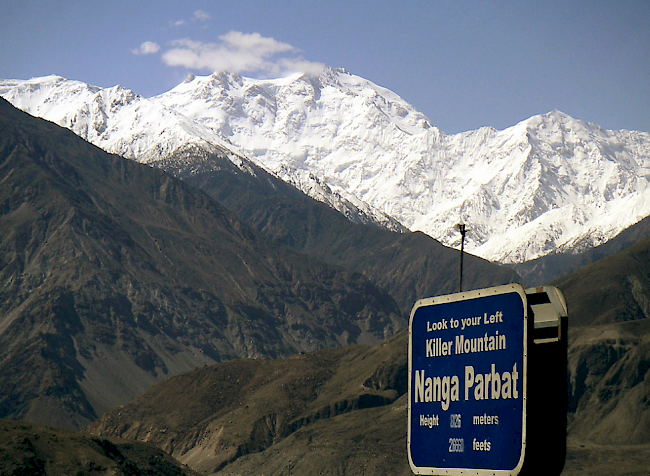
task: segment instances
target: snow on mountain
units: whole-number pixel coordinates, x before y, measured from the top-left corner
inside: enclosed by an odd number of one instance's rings
[[[252,168],[246,165],[247,159],[243,151],[231,143],[221,134],[199,121],[189,119],[176,108],[166,107],[163,101],[144,98],[121,86],[104,89],[57,76],[48,76],[29,80],[0,80],[0,95],[17,107],[35,116],[44,118],[70,129],[86,140],[109,152],[155,166],[172,157],[186,162],[191,167],[191,155],[218,153],[225,155],[242,170],[252,174]],[[395,219],[374,209],[355,197],[343,197],[318,178],[297,179],[283,172],[281,177],[316,199],[328,204],[356,223],[374,223],[395,231],[407,231],[405,227]],[[269,170],[261,162],[260,167]]]
[[[327,69],[319,78],[299,74],[275,80],[254,80],[230,73],[218,73],[205,77],[193,77],[168,92],[153,99],[218,132],[242,149],[248,156],[307,193],[323,183],[340,196],[357,206],[368,204],[403,223],[411,220],[409,207],[400,202],[418,197],[403,197],[397,201],[386,201],[386,187],[390,188],[392,197],[400,197],[403,190],[398,177],[408,175],[427,146],[438,141],[441,134],[424,116],[392,92],[342,70]]]
[[[422,230],[448,246],[459,246],[458,222],[468,224],[467,251],[500,262],[522,262],[557,250],[576,251],[600,244],[650,214],[650,134],[641,132],[608,131],[557,111],[532,117],[500,132],[489,127],[449,136],[432,126],[428,119],[396,94],[340,69],[327,69],[318,77],[298,74],[281,79],[256,80],[229,73],[190,78],[167,93],[146,100],[118,87],[104,90],[70,81],[70,90],[88,90],[75,101],[60,98],[52,91],[33,92],[25,82],[0,81],[0,94],[17,106],[68,127],[102,148],[144,161],[154,161],[172,147],[191,140],[234,145],[257,163],[316,198],[346,213],[366,213],[370,216],[392,216],[412,230]],[[175,118],[176,128],[161,126],[161,117]],[[114,100],[126,112],[111,115]],[[159,133],[171,135],[165,142],[154,136]],[[103,118],[95,109],[104,110],[106,126],[101,126]],[[39,79],[44,83],[53,81],[52,77]],[[94,105],[100,95],[102,107]]]
[[[162,156],[193,147],[197,147],[210,151],[230,149],[223,137],[156,102],[148,100],[121,86],[104,89],[78,81],[73,81],[57,76],[47,76],[26,81],[18,80],[0,81],[0,94],[16,107],[32,115],[43,118],[70,129],[84,139],[107,151],[145,163],[154,162]]]
[[[538,257],[554,250],[577,250],[602,243],[650,213],[650,189],[646,190],[650,152],[650,138],[647,133],[606,131],[596,125],[578,121],[558,111],[533,117],[501,132],[488,127],[456,135],[446,135],[431,125],[428,119],[394,93],[342,70],[329,69],[318,78],[300,74],[276,80],[256,80],[225,73],[195,78],[154,99],[219,132],[278,175],[296,181],[304,189],[313,177],[321,177],[323,182],[343,196],[356,198],[396,218],[412,230],[421,230],[451,246],[459,246],[458,222],[469,226],[467,249],[474,254],[502,262],[520,262]]]
[[[596,125],[573,119],[557,110],[544,115],[535,116],[503,131],[496,131],[488,129],[450,136],[447,158],[452,164],[444,180],[455,189],[463,191],[455,201],[449,192],[443,193],[440,202],[446,202],[447,209],[435,217],[434,223],[449,227],[458,219],[475,229],[470,247],[474,253],[504,262],[521,262],[541,256],[551,251],[579,251],[602,243],[650,214],[650,188],[646,187],[650,170],[650,134],[625,131],[607,131]]]

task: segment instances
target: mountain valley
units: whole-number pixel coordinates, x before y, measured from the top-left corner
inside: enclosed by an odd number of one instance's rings
[[[183,374],[157,385],[132,402],[100,418],[87,429],[94,435],[132,438],[152,442],[202,474],[364,474],[411,474],[406,455],[407,332],[403,332],[374,347],[356,346],[307,353],[272,362],[252,361],[229,362]],[[570,306],[568,362],[568,448],[564,475],[593,474],[645,474],[650,454],[648,412],[648,344],[650,337],[650,320],[643,312],[625,313],[631,299],[617,291],[605,292],[600,301],[593,298],[601,282],[627,282],[629,277],[647,274],[649,242],[647,238],[625,251],[580,270],[555,283],[565,291]],[[644,281],[631,290],[637,303],[646,302],[650,292]],[[192,395],[192,404],[179,406],[166,404]]]
[[[78,430],[106,411],[128,401],[155,383],[180,372],[232,358],[275,358],[320,348],[360,343],[378,343],[406,326],[407,304],[390,297],[408,287],[412,296],[420,292],[448,289],[456,280],[456,252],[443,247],[423,234],[395,233],[367,225],[355,224],[293,189],[285,192],[311,214],[331,217],[319,227],[340,234],[340,248],[350,247],[347,234],[369,243],[365,274],[331,263],[267,240],[202,192],[158,169],[108,154],[55,125],[21,112],[0,100],[2,185],[2,299],[0,389],[1,416]],[[477,258],[468,258],[468,267],[475,272],[468,285],[483,286],[516,280],[512,271]],[[313,238],[325,250],[332,235],[317,233]],[[419,264],[408,263],[422,249],[427,257]],[[262,206],[255,216],[267,214]],[[420,242],[420,250],[408,241]]]
[[[501,132],[488,128],[448,136],[395,94],[343,70],[328,69],[320,76],[297,75],[279,80],[254,80],[226,73],[190,78],[169,92],[148,100],[121,86],[105,89],[58,77],[0,81],[0,127],[0,433],[0,453],[10,471],[39,470],[83,447],[78,462],[46,474],[92,474],[96,467],[127,475],[133,467],[147,474],[411,474],[405,451],[408,315],[416,299],[458,291],[458,255],[458,222],[469,223],[467,249],[501,264],[468,253],[464,258],[463,290],[516,282],[557,285],[569,302],[568,371],[568,455],[564,474],[645,474],[649,463],[650,221],[650,136],[643,132],[607,131],[556,111],[531,118]],[[49,448],[64,448],[55,457]]]
[[[236,357],[279,357],[300,351],[359,342],[379,342],[405,326],[405,318],[392,298],[359,274],[331,266],[265,240],[204,194],[156,169],[109,155],[55,125],[29,117],[2,100],[0,151],[2,163],[2,283],[2,390],[0,400],[4,417],[19,417],[42,424],[79,428],[105,411],[132,398],[157,381],[187,369]]]

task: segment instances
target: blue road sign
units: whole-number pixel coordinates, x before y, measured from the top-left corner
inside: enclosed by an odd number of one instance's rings
[[[514,284],[420,300],[412,310],[409,328],[408,458],[414,474],[485,475],[517,475],[524,461],[525,446],[527,361],[527,307],[525,290],[520,286]]]

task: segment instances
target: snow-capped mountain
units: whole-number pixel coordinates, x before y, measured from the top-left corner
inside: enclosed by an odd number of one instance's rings
[[[607,131],[596,125],[577,120],[557,111],[533,117],[503,131],[487,128],[448,136],[433,126],[428,119],[394,93],[340,69],[328,69],[318,77],[299,74],[276,80],[257,80],[226,73],[190,78],[167,93],[146,100],[120,87],[101,89],[56,77],[0,82],[0,94],[21,109],[66,126],[100,147],[151,164],[183,146],[226,148],[234,155],[237,149],[266,169],[340,211],[358,209],[381,222],[392,216],[412,230],[422,230],[449,246],[458,246],[460,237],[455,226],[461,222],[468,224],[467,251],[500,262],[522,262],[556,250],[579,250],[602,243],[650,213],[650,134],[641,132]]]
[[[317,78],[300,74],[276,80],[256,80],[225,73],[193,78],[154,99],[227,137],[253,158],[282,177],[293,180],[304,188],[315,175],[341,195],[362,201],[394,217],[412,230],[421,230],[449,246],[459,246],[458,222],[469,225],[467,250],[482,257],[503,262],[520,262],[538,257],[554,250],[577,250],[603,243],[650,213],[650,189],[646,188],[650,165],[650,136],[646,133],[604,130],[598,126],[574,119],[558,111],[533,117],[503,131],[487,128],[449,136],[439,131],[428,119],[394,93],[346,71],[330,69]]]
[[[146,163],[158,160],[160,156],[173,153],[182,148],[197,147],[209,150],[228,150],[226,141],[213,131],[156,102],[150,101],[121,86],[104,89],[56,76],[49,76],[26,81],[0,81],[0,94],[16,107],[35,116],[44,118],[74,131],[77,135],[107,151]]]
[[[219,153],[226,156],[242,170],[248,173],[253,173],[243,152],[220,133],[182,114],[175,108],[166,107],[163,101],[144,98],[121,86],[103,89],[81,82],[53,75],[27,80],[0,80],[0,95],[18,108],[35,116],[44,118],[70,129],[86,140],[109,152],[156,166],[171,157],[187,162],[189,156],[198,151],[200,155]],[[297,181],[283,174],[286,181],[298,186],[307,194],[341,212],[352,221],[362,223],[374,223],[395,231],[406,231],[406,227],[393,218],[352,197],[344,197],[332,189],[322,180],[314,176]],[[261,167],[273,173],[260,163]]]

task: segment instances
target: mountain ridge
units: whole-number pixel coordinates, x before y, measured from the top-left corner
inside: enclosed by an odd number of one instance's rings
[[[376,346],[357,346],[312,352],[273,362],[234,361],[188,372],[155,386],[132,403],[107,414],[88,427],[90,434],[150,441],[203,474],[233,475],[240,474],[356,474],[360,473],[411,475],[406,453],[407,387],[408,383],[407,330]],[[649,431],[650,365],[648,358],[650,339],[648,260],[650,253],[650,237],[619,253],[587,266],[554,283],[565,293],[569,307],[567,365],[568,396],[567,457],[563,474],[646,474],[650,455],[647,443]],[[192,404],[173,409],[167,402],[195,397]],[[223,397],[214,395],[212,388],[231,396],[228,405],[213,402]],[[245,369],[257,379],[239,379]],[[268,380],[255,386],[262,374]],[[599,297],[603,283],[610,284]],[[629,276],[637,278],[631,287]]]
[[[405,315],[409,313],[414,302],[423,297],[456,291],[458,271],[458,251],[447,248],[423,232],[395,233],[380,227],[351,222],[347,217],[323,203],[315,200],[251,162],[246,163],[247,173],[241,173],[240,168],[230,158],[216,154],[208,156],[199,152],[162,161],[157,165],[175,176],[199,188],[225,206],[251,227],[275,242],[328,263],[361,273],[390,294]],[[519,281],[517,274],[504,266],[490,263],[480,258],[467,254],[464,261],[464,290]]]
[[[0,222],[3,231],[0,249],[0,343],[0,400],[3,417],[23,418],[43,424],[77,429],[107,410],[132,398],[157,381],[184,370],[237,356],[275,357],[309,349],[359,342],[378,342],[405,326],[405,319],[394,300],[359,273],[330,265],[265,240],[205,193],[159,170],[107,153],[54,124],[26,115],[2,99],[0,103],[0,172],[4,179],[0,192]]]
[[[54,75],[24,81],[10,80],[0,82],[0,95],[22,110],[38,117],[42,117],[74,131],[77,135],[109,152],[142,162],[154,165],[173,156],[182,156],[186,150],[200,150],[207,154],[219,153],[227,156],[245,172],[247,160],[238,148],[226,138],[206,127],[159,103],[142,97],[123,87],[101,88]],[[377,224],[399,232],[406,228],[394,219],[373,209],[358,200],[349,200],[332,191],[328,186],[315,180],[310,189],[312,195],[321,199],[356,222]]]
[[[648,172],[650,134],[625,131],[606,131],[596,125],[574,119],[558,111],[532,117],[500,132],[490,127],[448,136],[395,94],[347,72],[329,68],[320,79],[301,74],[276,80],[258,80],[220,73],[196,78],[154,98],[224,135],[257,162],[306,191],[315,175],[344,196],[353,196],[393,216],[412,230],[423,230],[449,247],[460,245],[455,225],[463,221],[470,225],[466,249],[474,254],[502,262],[521,262],[558,249],[581,249],[599,244],[647,215],[646,200],[639,195]],[[612,203],[612,199],[633,197],[625,202]],[[641,184],[630,183],[638,177]]]
[[[62,105],[53,91],[46,108],[42,94],[29,88],[52,88],[52,77],[0,82],[0,94],[26,110],[50,119],[83,135],[92,128],[87,119],[92,116],[100,127],[86,138],[106,149],[149,164],[170,157],[182,146],[196,146],[213,153],[216,148],[242,155],[311,196],[347,214],[397,230],[422,230],[448,246],[459,246],[456,224],[464,221],[468,226],[466,249],[473,254],[504,263],[519,263],[556,251],[577,252],[606,242],[625,228],[650,215],[647,182],[650,175],[650,133],[607,130],[556,111],[532,117],[500,132],[490,127],[447,136],[397,94],[341,69],[327,68],[319,77],[300,74],[274,80],[256,80],[229,73],[191,77],[168,92],[146,99],[121,91],[121,98],[107,98],[119,88],[94,92],[109,95],[102,105],[89,99],[79,102],[79,93],[67,92],[78,98]],[[121,114],[120,127],[113,130],[109,125],[113,114]],[[66,83],[55,77],[60,92]]]

